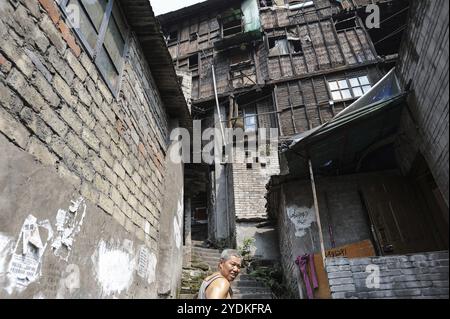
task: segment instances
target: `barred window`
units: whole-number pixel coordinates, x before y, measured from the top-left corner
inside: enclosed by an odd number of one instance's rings
[[[120,85],[120,79],[123,71],[124,59],[126,52],[129,33],[129,29],[121,13],[117,0],[60,0],[59,3],[68,23],[75,31],[87,52],[89,56],[98,68],[103,78],[115,97],[118,93]]]

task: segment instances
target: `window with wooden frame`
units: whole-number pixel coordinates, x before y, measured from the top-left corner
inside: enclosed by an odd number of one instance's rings
[[[189,70],[192,71],[198,71],[199,65],[199,55],[198,53],[189,57],[188,62],[189,60]]]
[[[273,1],[271,0],[259,0],[260,7],[263,8],[268,7],[272,7],[273,5]]]
[[[243,15],[241,10],[242,9],[239,8],[235,9],[231,9],[225,12],[221,18],[222,28],[222,34],[223,38],[230,37],[239,34],[243,32],[243,26],[242,19]]]
[[[303,48],[300,39],[291,37],[281,36],[272,37],[268,38],[269,56],[276,56],[294,54],[303,54]]]
[[[99,70],[102,77],[115,97],[120,90],[120,81],[123,71],[129,35],[129,29],[123,17],[117,0],[60,0],[59,4],[66,18],[68,23],[74,30],[82,43],[88,54]],[[71,15],[79,12],[79,20],[74,20]],[[79,21],[79,25],[74,25],[74,21]]]
[[[256,132],[258,128],[257,113],[256,107],[254,106],[250,106],[252,107],[246,107],[244,110],[244,130],[247,132]]]
[[[197,32],[192,32],[194,33],[190,33],[190,40],[188,41],[193,42],[194,42],[198,40],[199,36]]]
[[[177,44],[178,42],[178,30],[174,30],[170,32],[169,32],[167,36],[166,35],[167,44],[168,46]]]
[[[361,76],[359,77],[354,77],[347,79],[331,81],[328,81],[328,85],[331,95],[333,101],[341,101],[353,99],[360,97],[369,91],[372,87],[369,80],[367,76]]]

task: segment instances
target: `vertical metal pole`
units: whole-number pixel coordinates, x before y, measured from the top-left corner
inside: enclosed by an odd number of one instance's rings
[[[316,189],[314,176],[312,162],[310,158],[309,160],[309,168],[311,183],[314,201],[314,203],[316,218],[319,231],[319,236],[321,249],[321,253],[323,261],[324,267],[325,265],[325,259],[326,257],[325,252],[323,235],[321,222],[320,219],[319,208]]]
[[[216,82],[215,71],[214,65],[212,65],[212,70],[213,82],[215,97],[217,110],[220,123],[220,127],[222,136],[222,140],[224,144],[225,142],[225,136],[224,131],[221,114],[220,109]]]

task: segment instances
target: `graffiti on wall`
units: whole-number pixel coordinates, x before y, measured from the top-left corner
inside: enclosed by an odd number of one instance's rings
[[[307,207],[299,207],[295,205],[287,207],[287,214],[289,218],[294,225],[296,230],[295,235],[297,237],[302,237],[306,235],[306,230],[310,228],[313,222],[316,222],[315,212],[314,207],[309,208]]]

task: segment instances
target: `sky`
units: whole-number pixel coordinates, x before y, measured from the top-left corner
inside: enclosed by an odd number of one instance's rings
[[[153,8],[155,15],[158,15],[173,11],[201,2],[205,1],[203,0],[150,0],[150,2]]]

